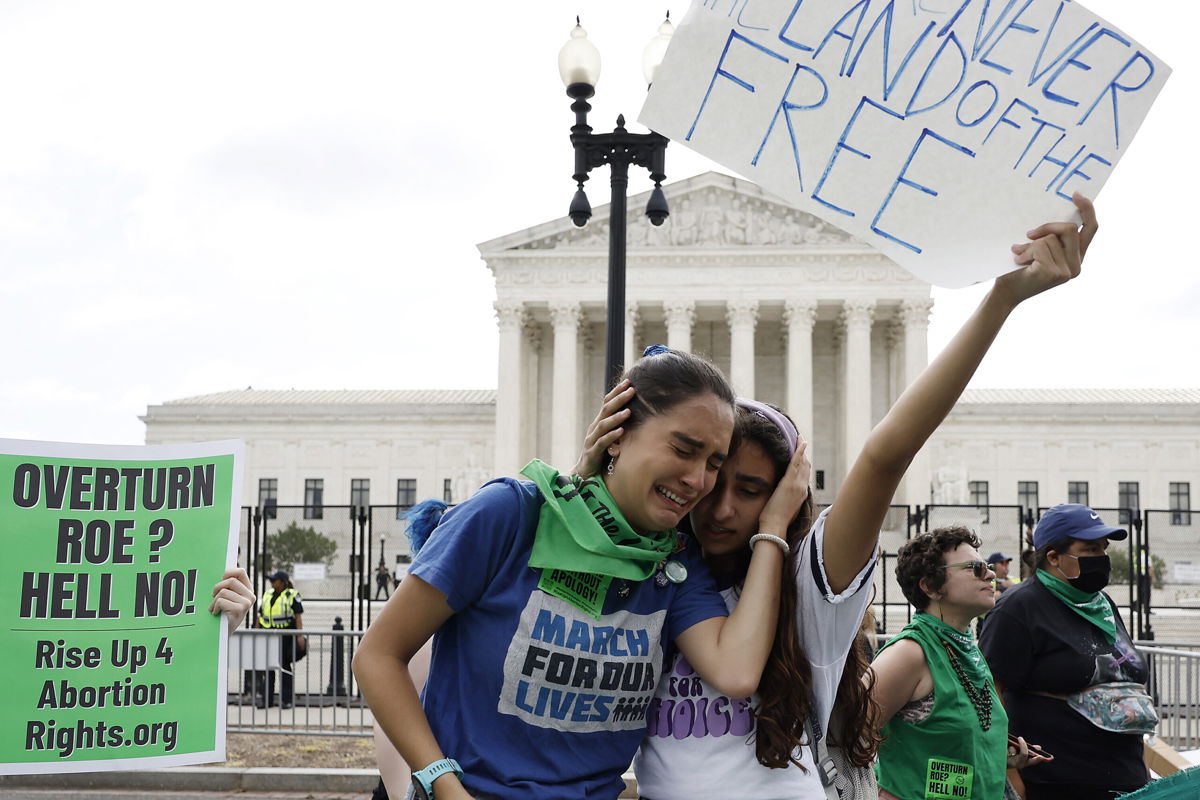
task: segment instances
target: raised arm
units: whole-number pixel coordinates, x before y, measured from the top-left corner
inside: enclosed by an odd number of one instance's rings
[[[747,697],[757,689],[774,639],[780,604],[780,586],[785,558],[783,549],[770,540],[760,540],[755,545],[737,605],[729,617],[715,617],[693,625],[676,638],[676,643],[694,669],[713,687],[731,697]],[[786,471],[760,515],[758,531],[785,538],[788,527],[807,498],[811,465],[807,455],[807,442],[801,441]]]
[[[1077,193],[1074,199],[1083,221],[1082,229],[1071,223],[1050,223],[1028,232],[1029,242],[1013,246],[1014,261],[1019,268],[999,278],[972,315],[936,359],[911,383],[870,435],[849,472],[825,521],[824,563],[832,589],[842,591],[866,563],[877,544],[878,534],[892,497],[912,459],[952,409],[1009,315],[1024,300],[1078,276],[1082,259],[1098,227],[1091,202]]]

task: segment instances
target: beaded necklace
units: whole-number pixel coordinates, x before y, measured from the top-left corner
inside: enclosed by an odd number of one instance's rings
[[[946,641],[940,640],[946,651],[951,665],[959,682],[966,693],[976,713],[982,730],[987,732],[991,726],[992,704],[992,697],[987,685],[986,680],[981,689],[971,683],[961,662],[951,646]]]

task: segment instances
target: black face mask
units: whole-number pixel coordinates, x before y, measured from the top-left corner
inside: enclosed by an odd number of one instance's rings
[[[1099,591],[1108,585],[1110,579],[1111,565],[1110,557],[1106,555],[1077,557],[1069,554],[1062,554],[1077,559],[1080,570],[1078,577],[1066,579],[1073,587],[1083,592],[1094,593]]]

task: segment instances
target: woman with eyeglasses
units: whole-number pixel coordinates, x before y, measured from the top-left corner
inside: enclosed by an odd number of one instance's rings
[[[991,674],[971,630],[971,622],[994,607],[993,570],[979,555],[980,540],[966,527],[943,527],[915,537],[899,549],[896,576],[903,593],[916,610],[911,622],[886,644],[871,665],[875,675],[874,698],[880,707],[883,741],[879,751],[877,774],[881,800],[917,800],[930,797],[961,797],[976,800],[997,800],[1004,795],[1007,768],[1021,768],[1050,759],[1032,752],[1023,739],[1009,746],[1007,717],[997,695]]]

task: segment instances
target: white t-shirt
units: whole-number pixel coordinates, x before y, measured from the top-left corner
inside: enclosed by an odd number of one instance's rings
[[[647,714],[648,729],[634,764],[640,795],[651,800],[734,797],[744,800],[825,800],[825,795],[807,746],[797,754],[808,772],[793,767],[769,769],[758,763],[752,738],[758,695],[747,698],[727,698],[702,680],[678,651],[669,669],[664,671]],[[797,621],[800,642],[811,664],[816,719],[822,732],[826,729],[846,659],[872,594],[869,588],[874,556],[844,592],[835,595],[829,588],[823,565],[824,522],[829,509],[822,511],[802,545],[796,567]],[[731,611],[737,603],[736,588],[722,592]]]

